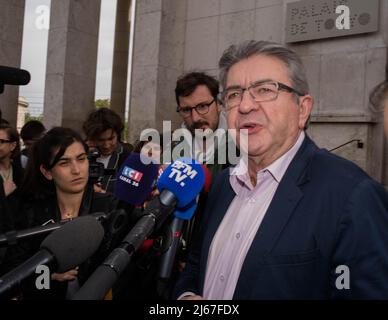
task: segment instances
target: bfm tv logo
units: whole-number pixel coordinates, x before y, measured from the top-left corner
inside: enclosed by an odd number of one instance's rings
[[[190,165],[180,161],[176,161],[170,166],[172,167],[171,172],[168,177],[170,179],[174,178],[175,182],[179,183],[181,187],[185,187],[185,183],[184,180],[189,177],[192,181],[198,173],[195,169],[193,169]]]
[[[142,178],[143,174],[143,173],[131,168],[125,165],[120,176],[119,179],[135,186],[139,186],[139,184]]]

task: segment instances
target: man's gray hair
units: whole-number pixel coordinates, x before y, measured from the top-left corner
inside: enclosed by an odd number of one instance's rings
[[[224,90],[226,86],[226,81],[229,70],[233,65],[244,59],[246,59],[252,56],[261,54],[277,58],[283,62],[287,66],[291,82],[294,89],[303,94],[309,94],[309,87],[302,62],[298,55],[293,51],[285,47],[280,44],[266,41],[258,41],[250,40],[237,45],[232,45],[227,49],[224,52],[219,62],[220,73],[219,77],[222,90]]]

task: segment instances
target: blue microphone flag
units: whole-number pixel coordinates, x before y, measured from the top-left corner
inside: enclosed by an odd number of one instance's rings
[[[159,166],[155,164],[151,161],[147,164],[143,163],[140,154],[136,153],[132,153],[124,162],[117,174],[115,189],[115,195],[121,200],[133,205],[141,205],[147,198],[151,192],[158,174]]]

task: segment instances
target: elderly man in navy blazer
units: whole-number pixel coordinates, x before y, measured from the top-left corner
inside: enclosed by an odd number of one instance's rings
[[[187,264],[176,285],[174,297],[181,299],[388,299],[388,196],[384,188],[353,163],[317,147],[304,131],[313,105],[301,60],[294,52],[278,44],[262,41],[248,41],[237,46],[233,45],[225,51],[220,61],[221,99],[226,110],[229,129],[237,129],[237,144],[241,135],[248,135],[247,163],[242,160],[233,168],[226,169],[214,180],[205,212],[201,229],[201,242],[192,250]]]

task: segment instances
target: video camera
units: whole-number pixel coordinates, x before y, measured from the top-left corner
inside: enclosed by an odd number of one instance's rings
[[[97,161],[97,160],[100,156],[100,153],[98,149],[94,148],[90,150],[89,150],[88,154],[89,166],[89,179],[88,183],[92,185],[96,184],[97,183],[101,183],[104,177],[106,176],[115,175],[115,169],[106,169],[104,168],[104,164]]]

